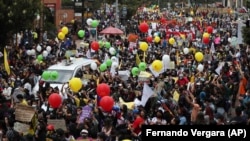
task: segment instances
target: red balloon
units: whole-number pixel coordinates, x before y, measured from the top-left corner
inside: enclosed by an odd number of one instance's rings
[[[99,49],[99,43],[95,41],[94,40],[91,44],[91,48],[96,51]]]
[[[145,22],[141,23],[139,26],[139,30],[143,33],[149,32],[148,31],[149,27],[147,23]]]
[[[112,110],[114,105],[114,101],[112,97],[108,96],[105,96],[101,98],[100,103],[101,108],[102,106],[103,111],[108,112],[110,112]]]
[[[110,86],[104,83],[102,83],[98,85],[96,89],[96,91],[98,95],[98,96],[102,97],[111,95],[110,94]]]
[[[48,101],[49,103],[52,108],[57,108],[61,105],[62,101],[62,97],[57,93],[54,93],[50,95],[48,99]]]
[[[204,37],[203,39],[203,43],[208,44],[210,40],[209,37]]]
[[[152,37],[148,36],[146,39],[148,43],[152,43],[153,39]]]
[[[207,29],[207,31],[210,35],[213,31],[213,27],[212,26],[208,26]]]

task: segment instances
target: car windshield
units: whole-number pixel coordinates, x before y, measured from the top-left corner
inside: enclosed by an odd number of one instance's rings
[[[73,78],[73,72],[75,71],[71,70],[46,70],[50,72],[55,71],[58,73],[58,78],[54,80],[48,79],[50,80],[46,80],[46,82],[57,83],[64,83],[68,82],[71,78],[72,76]]]

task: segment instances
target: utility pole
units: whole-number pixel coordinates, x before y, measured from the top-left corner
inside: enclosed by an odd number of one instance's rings
[[[84,13],[85,15],[85,9],[83,8],[85,8],[84,4],[85,0],[82,0],[82,26],[84,29],[85,25],[85,20],[84,15],[85,17]]]
[[[116,4],[115,2],[116,8],[116,24],[118,27],[119,23],[119,9],[118,4],[119,4],[118,0],[116,0]]]

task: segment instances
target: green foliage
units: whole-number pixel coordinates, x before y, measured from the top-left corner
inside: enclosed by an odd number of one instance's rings
[[[36,14],[40,8],[41,2],[40,0],[0,0],[0,26],[1,30],[0,39],[0,46],[3,46],[7,44],[9,38],[10,40],[12,36],[12,35],[17,32],[26,29],[31,29],[33,26],[33,22],[36,17]]]
[[[243,27],[242,30],[242,34],[244,43],[248,44],[249,46],[250,44],[250,37],[249,39],[250,35],[250,28],[248,27]]]

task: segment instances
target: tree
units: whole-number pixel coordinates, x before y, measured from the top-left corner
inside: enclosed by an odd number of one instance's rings
[[[244,43],[247,43],[245,44],[250,45],[250,37],[249,39],[250,33],[250,27],[243,27],[242,30],[242,34]]]
[[[32,29],[33,25],[33,22],[36,17],[36,13],[38,13],[41,6],[41,0],[0,0],[0,26],[1,30],[0,39],[0,47],[2,47],[9,43],[12,38],[12,35],[22,30],[27,29]]]

